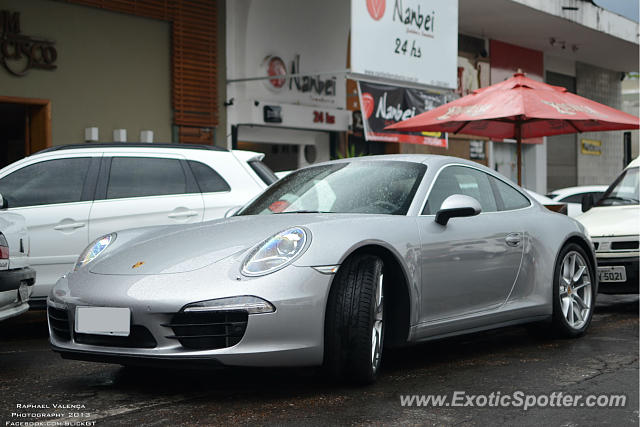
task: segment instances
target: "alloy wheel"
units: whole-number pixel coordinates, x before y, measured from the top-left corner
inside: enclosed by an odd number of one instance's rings
[[[373,372],[375,373],[379,367],[381,359],[383,340],[383,317],[384,313],[383,306],[383,274],[380,274],[375,292],[374,309],[374,316],[371,341],[371,360]]]
[[[570,251],[563,258],[559,281],[559,294],[562,313],[568,324],[573,329],[578,330],[582,328],[589,319],[592,308],[592,288],[590,272],[587,263],[581,254],[575,251]]]

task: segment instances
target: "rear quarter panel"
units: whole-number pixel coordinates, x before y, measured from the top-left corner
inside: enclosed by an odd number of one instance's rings
[[[514,288],[507,301],[507,306],[511,304],[539,305],[543,314],[552,314],[552,293],[555,264],[560,251],[571,238],[578,238],[588,247],[587,254],[595,262],[594,252],[582,225],[568,216],[556,213],[536,204],[533,208],[523,211],[523,219],[526,225],[527,240],[522,265]]]

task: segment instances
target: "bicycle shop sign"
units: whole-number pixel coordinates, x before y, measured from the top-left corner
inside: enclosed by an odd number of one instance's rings
[[[55,47],[55,42],[22,34],[20,26],[20,13],[3,10],[0,13],[0,64],[10,73],[16,76],[24,76],[31,69],[53,70],[57,68],[56,62],[57,56],[57,51]]]

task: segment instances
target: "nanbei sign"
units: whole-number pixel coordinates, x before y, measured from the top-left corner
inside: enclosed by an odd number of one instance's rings
[[[57,58],[57,51],[55,47],[55,42],[48,40],[28,36],[21,33],[19,12],[13,12],[4,10],[0,12],[0,64],[10,73],[16,76],[25,76],[30,69],[54,70],[58,66],[54,64]]]
[[[458,0],[351,0],[351,18],[350,67],[353,74],[370,78],[406,82],[416,85],[425,85],[454,90],[457,86],[458,24]]]

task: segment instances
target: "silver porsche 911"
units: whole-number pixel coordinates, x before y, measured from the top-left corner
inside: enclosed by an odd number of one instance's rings
[[[59,280],[47,300],[51,347],[67,358],[129,364],[163,362],[244,366],[324,366],[334,375],[362,383],[374,381],[378,373],[384,348],[518,323],[541,322],[553,333],[570,337],[582,335],[591,321],[597,288],[596,264],[591,242],[581,225],[569,217],[549,211],[499,174],[475,163],[451,157],[420,155],[392,155],[333,161],[302,169],[278,181],[232,216],[202,224],[145,228],[114,232],[94,241],[81,255],[74,270]]]

